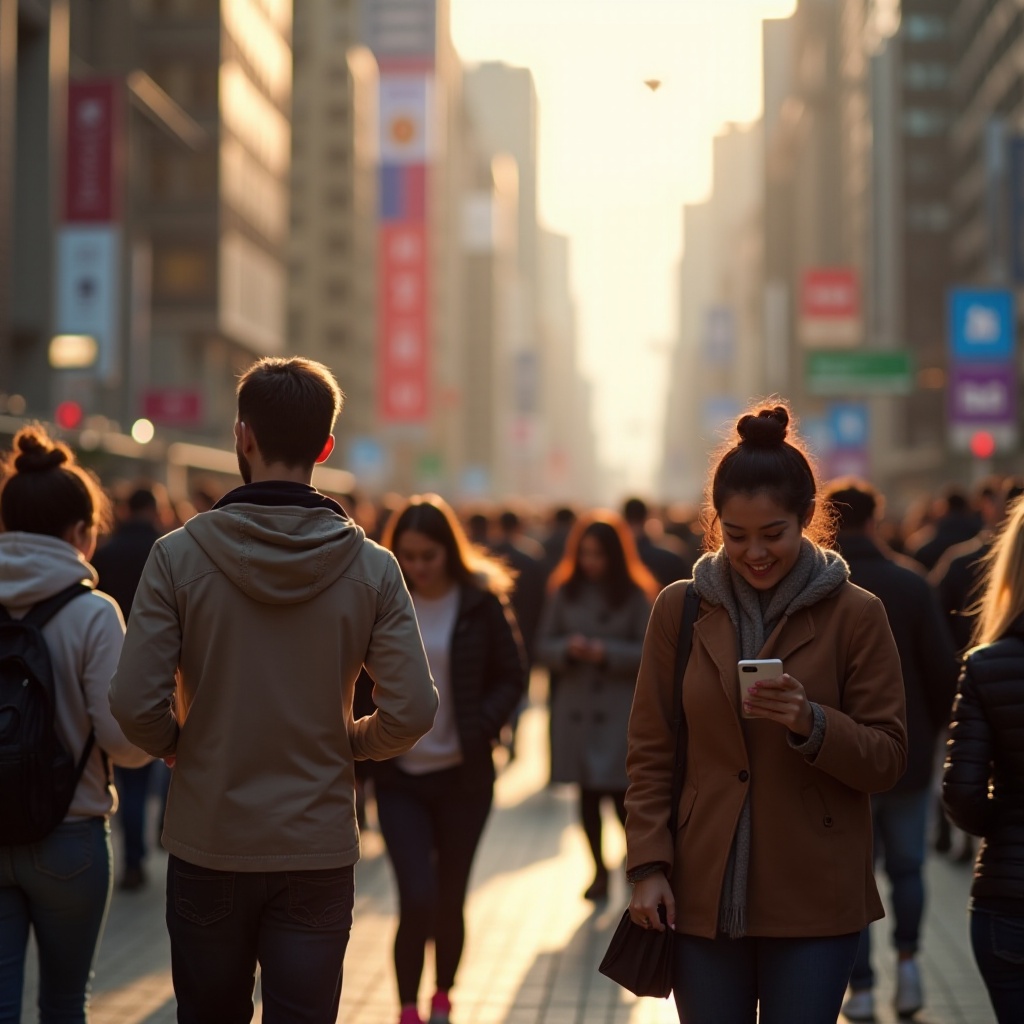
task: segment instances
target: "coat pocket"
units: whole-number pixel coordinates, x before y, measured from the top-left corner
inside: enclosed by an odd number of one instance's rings
[[[815,834],[826,836],[836,836],[842,834],[842,829],[838,821],[833,815],[828,803],[817,785],[807,785],[801,791],[801,799],[805,817]]]
[[[697,789],[691,782],[685,781],[679,802],[678,813],[677,834],[686,826],[691,816],[697,794]]]

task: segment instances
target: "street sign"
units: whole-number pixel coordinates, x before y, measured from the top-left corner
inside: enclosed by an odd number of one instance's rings
[[[828,420],[831,430],[832,441],[837,450],[851,451],[867,448],[869,439],[869,415],[867,405],[862,402],[832,402],[828,409]]]
[[[950,291],[948,302],[949,342],[953,360],[960,362],[990,362],[1009,361],[1013,356],[1015,337],[1015,323],[1013,293],[1007,289],[954,288]]]
[[[911,354],[903,351],[875,350],[859,350],[850,351],[812,351],[805,355],[805,379],[807,390],[813,395],[842,395],[907,394],[912,391],[914,374]]]
[[[958,363],[951,368],[949,393],[949,423],[954,426],[966,426],[985,427],[1004,425],[1011,426],[1016,424],[1017,414],[1017,368],[1011,363],[980,364]]]
[[[856,268],[815,268],[804,271],[801,282],[800,318],[799,333],[803,345],[847,348],[857,345],[862,334],[860,284]]]

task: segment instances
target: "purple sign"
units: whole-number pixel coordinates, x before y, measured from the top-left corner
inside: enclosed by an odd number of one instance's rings
[[[1012,362],[1002,363],[952,364],[949,392],[949,421],[952,426],[990,427],[1016,425],[1018,384],[1016,367]]]

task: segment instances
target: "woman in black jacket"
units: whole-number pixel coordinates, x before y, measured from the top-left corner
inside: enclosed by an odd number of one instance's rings
[[[383,541],[397,556],[413,599],[423,641],[440,700],[433,728],[405,755],[377,766],[374,772],[378,817],[399,890],[400,913],[395,945],[395,962],[401,1006],[400,1024],[422,1024],[416,1004],[427,942],[433,937],[437,976],[429,1024],[448,1024],[451,1008],[449,995],[464,945],[463,908],[472,862],[490,811],[495,774],[491,753],[501,730],[520,700],[527,671],[517,629],[505,599],[511,580],[504,568],[472,547],[447,504],[434,494],[412,499],[390,522]]]
[[[1000,1024],[1024,1022],[1024,499],[1017,501],[988,557],[986,582],[974,635],[975,646],[965,660],[954,709],[943,782],[943,800],[952,821],[964,831],[982,837],[971,894],[971,934],[973,951]]]

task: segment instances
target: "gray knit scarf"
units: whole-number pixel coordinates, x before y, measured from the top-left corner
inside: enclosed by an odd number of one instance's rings
[[[700,558],[694,568],[694,585],[700,596],[711,604],[724,606],[737,630],[742,658],[757,658],[767,639],[782,619],[823,599],[849,579],[849,569],[844,560],[834,551],[823,549],[804,537],[797,563],[773,590],[761,591],[753,588],[731,566],[723,547]],[[747,891],[751,838],[750,794],[748,790],[729,855],[719,909],[719,930],[734,938],[745,936],[747,923]]]

